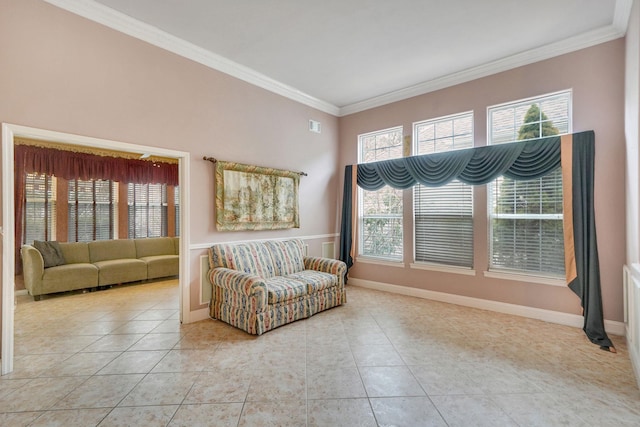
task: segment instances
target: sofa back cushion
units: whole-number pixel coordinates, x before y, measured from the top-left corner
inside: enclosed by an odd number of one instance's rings
[[[137,258],[162,255],[174,255],[175,251],[174,244],[171,238],[167,237],[155,237],[153,238],[142,238],[134,240],[135,244]]]
[[[60,243],[60,247],[64,256],[66,264],[90,263],[89,247],[87,242],[67,242],[65,243]]]
[[[88,243],[89,249],[90,259],[92,263],[99,261],[103,261],[117,259],[136,259],[136,249],[134,240],[130,239],[120,239],[116,240],[108,240],[92,241]]]
[[[284,276],[296,273],[304,270],[304,244],[302,240],[298,239],[292,239],[294,240],[268,241],[265,244],[269,250],[273,260],[275,271],[275,275],[280,276]]]
[[[259,276],[263,278],[270,278],[275,276],[274,267],[272,258],[266,246],[260,242],[253,242],[249,243],[243,243],[217,244],[212,246],[209,250],[209,263],[211,268],[216,268],[220,267],[232,269]]]

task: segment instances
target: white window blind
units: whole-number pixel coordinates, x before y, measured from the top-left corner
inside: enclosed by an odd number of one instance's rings
[[[128,189],[128,194],[129,238],[154,237],[167,236],[167,209],[166,184],[129,184]]]
[[[76,242],[114,239],[117,221],[117,183],[109,180],[70,180],[68,184],[68,240]]]
[[[174,235],[176,236],[180,236],[180,187],[175,185],[174,190],[174,197],[175,219],[175,228]]]
[[[34,240],[56,240],[55,228],[56,224],[56,179],[51,176],[37,174],[27,174],[25,188],[25,196],[26,200],[25,209],[23,216],[23,230],[22,243],[32,244]]]
[[[473,268],[473,190],[471,186],[456,180],[440,187],[414,186],[414,222],[415,244],[415,261]],[[436,153],[473,147],[473,112],[414,123],[414,153],[418,155]]]
[[[564,272],[564,265],[562,193],[561,171],[559,169],[550,174],[537,180],[523,181],[515,181],[502,176],[488,186],[488,198],[490,218],[490,269],[499,270],[509,270],[545,276],[562,276]],[[566,91],[489,108],[489,143],[494,144],[569,133],[571,118],[571,91]]]
[[[360,255],[384,258],[394,260],[402,260],[403,252],[403,223],[402,219],[403,209],[402,191],[386,186],[377,191],[367,191],[359,189],[360,194],[359,249]],[[390,129],[359,135],[359,162],[364,163],[399,158],[403,156],[403,149],[402,126]]]

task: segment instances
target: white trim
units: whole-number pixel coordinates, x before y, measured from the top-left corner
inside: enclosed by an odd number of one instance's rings
[[[410,268],[415,269],[448,273],[466,275],[471,276],[475,276],[476,272],[474,269],[465,267],[450,266],[441,264],[418,262],[413,262],[415,263],[410,263]]]
[[[209,309],[207,308],[202,308],[204,309],[199,309],[191,312],[191,322],[197,322],[203,320],[210,319]]]
[[[312,240],[330,238],[334,238],[339,237],[339,233],[333,233],[329,234],[318,235],[300,236],[295,236],[272,238],[252,239],[232,241],[217,242],[199,243],[191,245],[189,249],[192,250],[203,250],[208,249],[215,244],[247,243],[254,242],[260,242],[268,240],[275,240],[280,241],[294,239],[308,240]]]
[[[357,286],[387,292],[432,300],[469,307],[525,317],[573,327],[582,328],[584,323],[583,316],[579,315],[501,302],[464,296],[384,283],[354,278],[349,278],[348,285]],[[604,320],[605,330],[611,334],[624,336],[625,330],[623,322]]]
[[[534,283],[547,285],[554,286],[560,286],[562,287],[567,286],[565,279],[550,277],[531,275],[525,274],[521,274],[509,272],[493,271],[483,271],[484,277],[491,278],[506,280]]]
[[[340,107],[307,94],[212,52],[185,41],[159,29],[135,19],[92,0],[44,0],[63,9],[196,62],[277,94],[335,116],[341,117],[431,92],[575,51],[613,40],[625,36],[631,11],[632,0],[616,0],[613,24],[554,43],[536,48],[465,70],[437,78],[406,88]]]
[[[386,259],[372,257],[362,256],[357,256],[355,262],[358,263],[371,264],[399,268],[405,268],[404,262],[400,261],[394,261]]]
[[[138,39],[231,76],[290,99],[332,115],[337,116],[340,110],[337,106],[309,95],[247,67],[170,34],[158,28],[140,21],[92,0],[44,0],[48,3]]]
[[[199,286],[199,300],[201,305],[208,304],[211,296],[211,292],[208,296],[210,298],[205,298],[204,291],[204,285],[209,284],[209,281],[207,273],[209,270],[209,266],[208,255],[201,255],[199,258],[200,275]]]
[[[548,45],[526,51],[465,70],[440,77],[406,88],[366,100],[341,107],[339,116],[345,116],[388,104],[467,82],[565,54],[590,47],[623,37],[627,28],[621,29],[610,25]],[[630,10],[626,17],[627,22],[630,14]]]
[[[625,36],[626,33],[631,13],[633,4],[633,0],[616,0],[616,1],[612,26]]]
[[[177,158],[179,163],[180,186],[185,189],[190,188],[190,153],[186,152],[89,137],[11,124],[2,123],[2,177],[3,199],[2,218],[3,230],[2,241],[3,247],[2,270],[2,341],[1,374],[7,374],[13,370],[14,335],[15,268],[14,241],[15,224],[14,219],[14,137],[21,137],[63,142],[76,145],[130,152],[147,152],[153,155],[164,157]],[[190,197],[187,191],[180,191],[180,259],[179,285],[180,289],[180,315],[182,323],[190,323],[192,318],[190,311],[190,262],[186,261],[190,243],[190,230],[188,218],[190,217]]]
[[[639,334],[640,322],[640,303],[638,298],[640,291],[640,264],[634,263],[629,266],[625,265],[623,267],[624,312],[625,326],[625,335],[630,358],[638,386],[640,387],[640,338]]]
[[[15,228],[14,213],[14,149],[13,142],[15,129],[3,123],[2,128],[2,222],[3,226],[2,241],[2,319],[1,339],[0,376],[13,372],[14,329],[15,271],[15,263],[14,232]]]

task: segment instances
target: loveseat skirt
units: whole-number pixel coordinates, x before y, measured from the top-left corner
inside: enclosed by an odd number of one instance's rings
[[[319,312],[342,304],[345,300],[345,294],[336,287],[329,288],[317,293],[305,295],[276,304],[269,304],[262,310],[246,310],[245,307],[256,307],[256,303],[250,297],[213,285],[214,293],[210,310],[211,317],[222,321],[247,332],[251,334],[260,335],[270,330],[295,321],[309,317]]]

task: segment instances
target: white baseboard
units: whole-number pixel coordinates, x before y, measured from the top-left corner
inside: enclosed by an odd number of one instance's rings
[[[28,290],[24,289],[20,290],[15,290],[14,292],[14,296],[28,295]]]
[[[541,320],[562,325],[582,328],[584,323],[583,316],[567,313],[488,300],[452,294],[384,283],[354,278],[349,278],[348,285],[357,286],[387,292],[432,300],[513,315]],[[623,322],[604,320],[605,331],[613,335],[625,336],[625,326]]]
[[[203,320],[208,319],[210,318],[209,313],[209,308],[198,309],[200,310],[191,311],[189,314],[189,318],[187,322],[185,323],[191,323]]]

